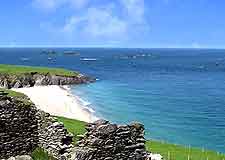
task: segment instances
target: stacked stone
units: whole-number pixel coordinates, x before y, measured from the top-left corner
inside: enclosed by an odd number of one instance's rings
[[[61,160],[62,159],[67,159],[67,158],[69,155],[70,149],[73,147],[72,142],[73,135],[69,133],[68,132],[65,128],[63,124],[63,123],[58,122],[55,118],[52,117],[47,113],[40,111],[38,113],[39,122],[38,133],[39,131],[38,138],[38,145],[42,148],[43,148],[50,153],[54,157]]]
[[[0,159],[9,158],[9,157],[24,154],[30,154],[35,147],[37,146],[38,133],[37,129],[38,129],[37,121],[35,118],[36,112],[33,104],[25,103],[22,101],[7,96],[7,93],[1,92],[0,95]]]
[[[0,92],[0,159],[5,159],[19,155],[30,155],[32,151],[38,147],[45,149],[50,154],[54,157],[58,159],[66,159],[69,155],[69,151],[72,146],[72,135],[65,129],[63,124],[59,122],[49,114],[42,111],[38,110],[32,102],[28,99],[10,97],[4,92]]]
[[[111,124],[107,121],[103,120],[99,120],[86,126],[87,131],[78,143],[78,147],[75,150],[73,155],[71,159],[74,160],[91,160],[89,159],[96,160],[144,160],[148,159],[148,154],[145,149],[144,126],[139,123],[134,123],[130,125],[121,125]]]

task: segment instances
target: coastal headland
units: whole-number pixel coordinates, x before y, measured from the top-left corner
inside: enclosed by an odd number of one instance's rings
[[[59,68],[34,67],[26,66],[7,65],[1,64],[0,67],[0,85],[1,87],[10,89],[11,88],[16,88],[31,87],[35,86],[54,85],[67,85],[78,84],[87,83],[95,81],[95,79],[89,77],[84,75],[77,72]]]

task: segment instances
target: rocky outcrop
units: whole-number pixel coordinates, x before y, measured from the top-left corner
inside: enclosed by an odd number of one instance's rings
[[[33,103],[29,99],[25,97],[20,98],[7,96],[8,93],[0,92],[0,159],[5,159],[19,155],[30,155],[33,150],[38,147],[42,147],[47,151],[54,157],[58,159],[62,159],[68,156],[68,151],[72,146],[72,135],[68,133],[64,126],[60,123],[53,117],[48,114],[37,109]]]
[[[87,131],[78,143],[78,147],[74,149],[74,152],[71,160],[146,160],[150,159],[149,154],[145,149],[144,126],[138,123],[134,123],[130,125],[121,125],[111,124],[107,121],[103,120],[100,120],[93,123],[87,125]]]
[[[32,73],[27,73],[15,75],[9,74],[1,74],[0,72],[0,86],[6,88],[10,89],[11,88],[34,87],[32,86],[39,85],[65,85],[80,84],[85,83],[92,82],[95,80],[91,78],[83,75],[82,74],[78,74],[74,76],[53,75],[51,74],[40,74],[36,72],[30,72]]]

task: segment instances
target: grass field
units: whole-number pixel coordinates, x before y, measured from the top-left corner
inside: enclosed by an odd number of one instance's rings
[[[219,154],[217,152],[213,151],[209,151],[196,148],[186,147],[179,145],[165,143],[157,141],[147,141],[146,146],[147,150],[151,151],[154,153],[158,153],[162,155],[166,160],[225,160],[225,155]]]
[[[225,160],[225,155],[219,154],[217,152],[211,151],[206,151],[201,149],[185,147],[183,146],[165,143],[164,143],[157,141],[147,141],[146,145],[146,149],[154,153],[158,153],[162,155],[164,158],[164,160]],[[64,125],[70,132],[74,134],[74,141],[78,140],[77,139],[77,135],[83,134],[85,131],[85,122],[82,122],[77,120],[69,119],[61,117],[57,117],[59,121],[64,123]]]
[[[14,65],[12,65],[0,64],[0,73],[7,74],[19,75],[22,74],[36,72],[40,74],[49,74],[47,73],[54,75],[71,76],[75,76],[79,73],[68,70],[59,68],[55,68],[39,67],[22,66]]]

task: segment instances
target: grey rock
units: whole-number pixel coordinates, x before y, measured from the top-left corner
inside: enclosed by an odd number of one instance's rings
[[[143,134],[144,130],[144,126],[138,123],[134,123],[130,125],[124,126],[118,126],[115,124],[110,124],[108,121],[100,120],[96,122],[87,125],[88,130],[87,131],[78,143],[78,147],[72,151],[72,156],[69,160],[127,160],[148,160],[148,155],[149,155],[145,149],[145,140]]]
[[[29,156],[27,155],[23,155],[21,156],[17,156],[16,155],[15,160],[31,160],[33,159]]]
[[[33,87],[34,85],[38,86],[43,85],[67,85],[76,84],[87,83],[95,81],[95,80],[87,76],[85,76],[81,74],[79,74],[75,76],[62,76],[58,75],[42,74],[37,73],[33,72],[35,73],[27,73],[20,75],[16,75],[0,74],[0,86],[6,88],[16,88],[29,87]]]

